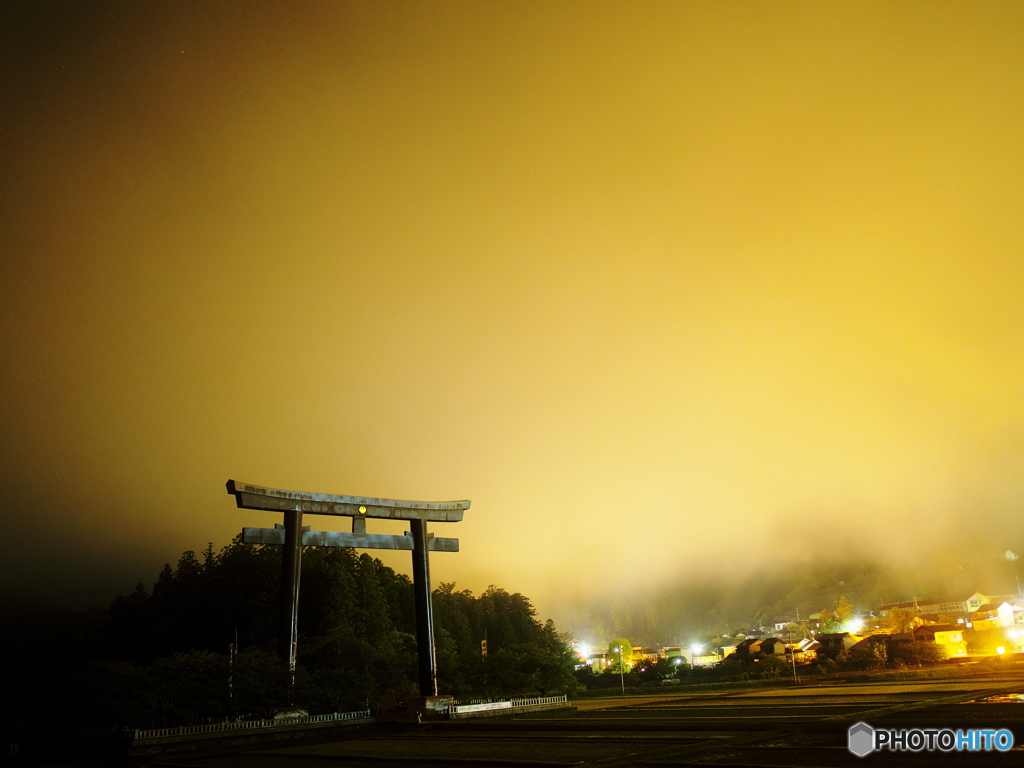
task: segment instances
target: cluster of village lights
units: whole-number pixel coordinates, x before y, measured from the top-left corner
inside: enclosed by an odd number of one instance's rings
[[[585,663],[590,663],[593,649],[590,645],[584,643],[575,645],[576,658]],[[696,659],[703,649],[702,645],[694,643],[690,647],[692,663],[696,664]],[[623,665],[623,650],[620,646],[616,646],[613,650],[619,655],[619,664],[621,669]],[[683,658],[676,658],[674,664],[680,664]],[[611,661],[605,660],[606,665]]]
[[[1009,652],[1018,652],[1024,649],[1024,630],[1019,630],[1015,628],[1006,628],[1004,632],[1007,643],[994,648],[996,654],[1003,655]],[[586,643],[574,644],[577,659],[581,662],[588,664],[595,660],[593,656],[605,657],[606,653],[598,650]],[[624,691],[624,655],[625,649],[619,645],[610,650],[617,654],[620,670],[620,682]],[[704,649],[703,645],[694,643],[688,647],[691,653],[690,664],[694,666],[698,664],[697,659]],[[860,631],[864,625],[863,619],[853,619],[846,631],[853,633]],[[797,678],[796,661],[796,656],[792,656],[794,678]],[[607,658],[601,658],[602,663],[609,667],[614,661]],[[678,665],[682,663],[685,657],[674,657],[674,664]],[[961,649],[956,652],[962,656],[965,650]],[[965,622],[965,627],[971,627],[971,622]]]

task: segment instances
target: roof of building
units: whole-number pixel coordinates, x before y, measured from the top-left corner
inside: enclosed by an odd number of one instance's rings
[[[917,617],[927,623],[934,624],[945,623],[947,622],[940,622],[941,617],[952,618],[966,618],[969,614],[962,612],[944,612],[940,614],[936,613],[930,614],[921,614]]]
[[[890,636],[882,634],[876,634],[864,638],[851,647],[851,651],[858,648],[867,648],[876,645],[887,643]]]
[[[963,631],[964,627],[963,625],[955,624],[933,624],[931,625],[922,625],[915,628],[914,632],[918,634],[924,634],[948,631]]]
[[[989,602],[979,606],[972,614],[986,613],[998,611],[1002,604]]]

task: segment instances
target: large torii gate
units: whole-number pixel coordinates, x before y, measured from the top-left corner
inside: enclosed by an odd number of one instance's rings
[[[426,522],[459,522],[471,504],[469,500],[442,502],[422,502],[289,491],[230,480],[226,483],[228,493],[234,495],[239,508],[284,512],[284,524],[271,529],[243,528],[243,542],[283,546],[281,615],[278,650],[294,677],[297,643],[297,626],[302,546],[332,546],[356,548],[412,550],[420,696],[437,697],[436,661],[432,614],[428,551],[459,551],[458,539],[436,538],[427,532]],[[310,530],[302,525],[302,513],[352,517],[352,533]],[[403,536],[366,534],[366,518],[410,520],[411,531]]]

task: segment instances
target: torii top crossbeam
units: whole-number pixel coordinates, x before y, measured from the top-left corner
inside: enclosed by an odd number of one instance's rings
[[[229,479],[227,486],[228,493],[235,495],[238,508],[279,511],[294,511],[307,513],[355,517],[430,521],[437,522],[458,522],[462,520],[464,512],[472,504],[469,500],[434,502],[410,501],[281,490]]]

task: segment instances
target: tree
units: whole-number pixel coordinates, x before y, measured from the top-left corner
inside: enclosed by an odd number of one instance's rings
[[[863,670],[880,668],[886,665],[888,658],[887,647],[882,643],[873,643],[868,646],[859,645],[850,650],[847,663],[850,668],[856,670]]]
[[[853,608],[845,596],[838,597],[836,605],[836,610],[824,609],[820,611],[818,620],[819,624],[819,633],[830,633],[847,631],[850,623],[853,617]]]
[[[150,668],[151,681],[149,693],[153,698],[152,710],[156,719],[163,725],[189,725],[206,720],[224,717],[229,707],[229,665],[227,656],[200,650],[191,650],[159,658]]]
[[[889,655],[890,664],[895,667],[920,666],[924,664],[933,664],[945,660],[947,655],[944,649],[936,643],[929,641],[921,641],[917,642],[906,642],[896,643]]]
[[[676,665],[672,659],[660,658],[657,660],[643,665],[639,672],[639,677],[642,682],[657,682],[666,679],[676,677],[682,665]]]
[[[886,621],[886,626],[894,633],[899,633],[909,631],[912,625],[913,620],[915,617],[912,611],[897,607],[893,607],[889,611]]]
[[[763,655],[757,662],[758,671],[763,679],[771,679],[783,676],[789,671],[789,664],[784,655],[779,654],[777,655]]]
[[[817,662],[815,669],[815,673],[822,675],[828,675],[837,671],[838,667],[837,662],[829,658],[825,658]]]
[[[358,637],[351,627],[342,625],[323,635],[306,639],[299,662],[309,675],[299,679],[299,695],[307,701],[312,712],[321,713],[362,709],[374,693],[373,664],[377,652],[371,644]]]
[[[272,717],[275,712],[288,704],[287,698],[288,682],[290,675],[287,665],[274,654],[259,650],[247,650],[236,654],[228,667],[231,675],[230,716],[251,715],[267,718]],[[324,712],[347,711],[336,707],[324,709]],[[359,709],[355,706],[345,709]]]
[[[478,608],[482,623],[481,641],[486,631],[489,653],[496,652],[503,647],[524,643],[544,643],[543,626],[535,619],[536,611],[529,599],[518,593],[510,593],[501,588],[491,585],[478,599]]]
[[[834,612],[827,609],[820,610],[818,621],[819,625],[819,634],[838,632],[840,628],[839,616]]]
[[[628,671],[632,658],[632,646],[629,640],[625,638],[616,638],[611,641],[606,652],[612,663],[610,670],[617,673],[621,671]]]
[[[835,613],[836,619],[840,629],[837,631],[848,631],[854,614],[853,607],[845,596],[840,596],[838,600]]]
[[[488,691],[491,695],[506,695],[522,694],[546,696],[557,691],[570,693],[579,687],[573,674],[574,660],[570,653],[560,653],[536,644],[529,643],[507,646],[488,658],[485,668]]]

